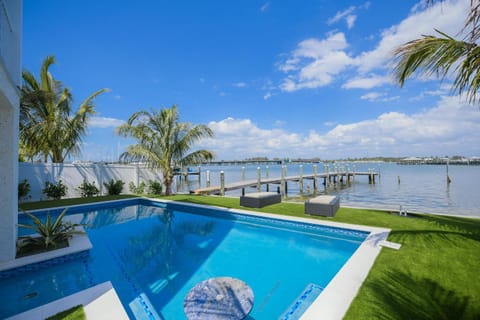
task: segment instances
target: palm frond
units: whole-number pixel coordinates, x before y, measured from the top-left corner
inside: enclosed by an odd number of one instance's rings
[[[452,91],[461,94],[466,94],[469,102],[475,102],[478,89],[478,67],[480,64],[480,57],[478,47],[475,43],[457,40],[437,30],[442,37],[432,36],[423,36],[422,38],[411,41],[401,46],[394,51],[394,56],[396,63],[393,71],[396,82],[403,86],[406,80],[414,74],[430,76],[435,75],[441,79],[451,75],[455,77]]]
[[[25,70],[22,74],[23,82],[21,93],[20,139],[25,148],[35,156],[42,155],[47,162],[48,156],[54,162],[63,162],[68,154],[79,154],[81,143],[87,129],[89,117],[95,113],[95,106],[92,100],[107,89],[102,89],[95,92],[86,99],[79,107],[78,111],[72,116],[72,104],[73,98],[69,90],[63,87],[62,83],[54,78],[49,71],[50,66],[56,62],[54,56],[47,56],[43,62],[39,76],[39,81],[29,72]]]

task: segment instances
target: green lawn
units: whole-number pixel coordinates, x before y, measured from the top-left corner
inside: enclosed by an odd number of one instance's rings
[[[382,250],[368,276],[344,319],[480,319],[480,219],[471,219],[432,215],[412,215],[406,217],[375,210],[340,208],[334,218],[313,218],[340,222],[390,228],[392,231],[388,239],[402,244],[402,248],[398,251],[386,248]],[[238,198],[203,196],[177,195],[163,198],[200,204],[214,205],[231,208],[240,208]],[[284,203],[257,209],[247,209],[284,215],[304,217],[302,203]],[[62,200],[55,205],[62,205]]]

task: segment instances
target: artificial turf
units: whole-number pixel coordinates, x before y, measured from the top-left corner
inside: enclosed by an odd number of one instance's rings
[[[382,227],[392,229],[387,240],[403,244],[399,251],[383,248],[368,276],[346,314],[344,319],[480,319],[480,253],[480,219],[454,217],[426,214],[411,214],[407,217],[401,217],[393,213],[367,209],[354,209],[341,207],[334,218],[312,217],[311,218],[355,224]],[[233,208],[244,208],[239,205],[239,198],[185,195],[176,195],[162,198],[193,203]],[[300,217],[305,217],[303,203],[282,202],[259,209],[248,208],[248,210]],[[60,200],[55,205],[70,205]],[[53,203],[43,207],[52,207]]]

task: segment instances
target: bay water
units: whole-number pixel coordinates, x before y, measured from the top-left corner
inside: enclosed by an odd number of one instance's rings
[[[476,217],[480,217],[480,195],[478,190],[480,181],[480,166],[468,165],[448,165],[448,172],[451,182],[447,183],[447,167],[443,165],[406,165],[387,162],[350,162],[352,163],[316,164],[318,173],[339,171],[360,172],[367,172],[372,170],[380,174],[373,184],[369,184],[368,176],[358,176],[349,184],[332,184],[326,188],[323,184],[323,179],[318,179],[318,191],[314,195],[313,180],[305,179],[302,194],[298,182],[288,181],[288,192],[286,201],[303,201],[309,197],[320,194],[339,195],[342,206],[382,209],[397,211],[402,207],[410,212],[432,213]],[[188,193],[198,188],[205,187],[207,182],[207,170],[210,177],[210,186],[220,186],[220,172],[224,172],[225,184],[237,182],[244,180],[256,180],[260,169],[261,179],[269,178],[281,178],[282,165],[251,164],[249,165],[200,165],[200,177],[192,174],[186,178],[177,177],[176,182],[177,191]],[[314,173],[314,164],[306,163],[302,165],[295,163],[286,165],[287,176],[297,176],[302,170],[304,175]],[[240,189],[226,192],[226,196],[240,196],[242,191]],[[279,185],[269,185],[269,191],[276,191]],[[256,188],[246,188],[245,193],[256,192]],[[197,167],[192,167],[191,171],[198,171]],[[262,185],[262,191],[266,191],[266,186]]]

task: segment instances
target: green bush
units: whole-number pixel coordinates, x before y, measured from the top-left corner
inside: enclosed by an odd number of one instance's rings
[[[68,190],[67,186],[62,183],[62,180],[59,180],[57,184],[52,183],[48,181],[45,184],[45,188],[41,191],[49,198],[51,198],[57,200],[66,195],[66,194]]]
[[[142,181],[138,186],[134,186],[136,185],[132,182],[129,183],[129,189],[132,193],[137,194],[145,194],[145,190],[146,186],[144,182]]]
[[[95,182],[90,183],[86,180],[82,181],[84,182],[77,188],[79,189],[81,193],[81,197],[91,197],[99,194],[100,191],[99,190],[95,184]]]
[[[162,183],[158,181],[153,180],[149,180],[148,193],[151,194],[158,195],[162,194]]]
[[[83,234],[83,232],[76,230],[76,226],[81,226],[81,224],[74,224],[68,221],[66,222],[62,221],[67,211],[66,207],[54,222],[49,212],[47,215],[46,221],[42,222],[39,218],[27,212],[24,213],[31,218],[34,225],[20,224],[17,226],[35,230],[39,236],[30,236],[23,240],[22,246],[28,246],[39,247],[47,249],[52,247],[56,247],[63,241],[67,240],[74,234]]]
[[[18,200],[20,200],[26,198],[30,198],[29,193],[31,189],[30,186],[29,181],[28,183],[27,179],[25,179],[19,183],[18,186]]]
[[[122,180],[118,180],[114,181],[112,178],[109,182],[104,182],[103,184],[107,190],[108,195],[118,195],[122,193],[124,184],[125,184]]]

